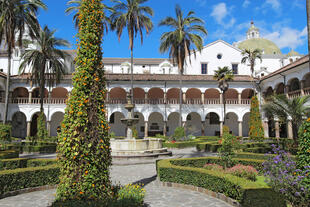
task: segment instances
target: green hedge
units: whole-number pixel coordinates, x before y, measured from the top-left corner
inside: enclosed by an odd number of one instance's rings
[[[224,193],[223,194],[236,200],[244,207],[271,207],[269,206],[285,207],[286,205],[284,200],[270,188],[268,186],[247,180],[243,178],[238,177],[220,172],[208,170],[201,168],[186,166],[185,163],[191,163],[191,165],[195,165],[194,162],[200,159],[215,159],[213,158],[191,158],[189,159],[161,160],[157,162],[157,173],[160,181],[165,182],[179,183],[183,184],[192,185],[208,189],[214,192]],[[183,166],[176,165],[181,163],[185,165]]]
[[[38,159],[20,158],[16,158],[14,159],[4,159],[0,160],[0,170],[7,170],[21,168],[34,167],[45,166],[49,165],[56,164],[56,159]]]
[[[19,156],[19,152],[15,150],[6,150],[4,151],[0,151],[0,159],[5,159],[14,158],[18,158]]]
[[[13,150],[17,150],[21,153],[29,153],[33,152],[48,153],[55,153],[56,151],[56,147],[57,147],[56,143],[37,143],[37,145],[32,145],[29,143],[26,144],[22,143],[23,144],[18,143],[16,144],[7,144],[5,145],[6,149]]]
[[[218,150],[221,146],[218,141],[213,141],[209,142],[206,142],[198,143],[196,146],[197,151],[212,152],[217,152]]]
[[[59,181],[59,168],[55,165],[51,165],[49,166],[39,167],[27,168],[23,168],[11,170],[8,170],[0,171],[0,195],[2,195],[8,192],[33,187],[35,187],[47,185],[53,185],[58,183]]]
[[[12,129],[11,125],[7,124],[0,124],[0,141],[11,141],[11,127]]]
[[[165,142],[163,143],[163,147],[172,148],[183,148],[194,147],[203,142],[210,141],[215,141],[220,139],[219,137],[215,136],[200,136],[196,138],[196,139],[188,141],[182,141],[173,143],[169,142]]]

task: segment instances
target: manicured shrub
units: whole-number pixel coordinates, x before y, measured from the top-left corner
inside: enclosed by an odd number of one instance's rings
[[[11,125],[7,124],[0,124],[0,141],[4,141],[9,142],[11,141]]]
[[[239,164],[236,165],[228,169],[227,170],[226,172],[236,176],[248,179],[254,181],[256,180],[256,177],[258,174],[257,170],[253,167],[251,166],[247,166]]]
[[[185,131],[183,127],[177,127],[175,130],[173,135],[172,136],[174,140],[179,141],[185,138],[186,134],[185,136]]]
[[[48,166],[31,168],[23,168],[12,170],[8,170],[0,171],[0,195],[3,195],[5,193],[22,189],[40,186],[49,185],[53,185],[59,183],[59,169],[56,165],[52,165]]]
[[[82,0],[79,6],[78,17],[78,25],[79,31],[77,35],[78,40],[77,55],[75,62],[76,70],[72,78],[73,88],[67,103],[65,111],[64,119],[61,125],[61,132],[58,136],[58,152],[60,171],[60,183],[57,188],[56,199],[61,201],[78,199],[87,200],[91,199],[99,202],[104,201],[110,198],[112,193],[109,172],[111,161],[110,139],[108,135],[108,131],[109,127],[106,118],[107,111],[105,106],[106,84],[104,74],[104,68],[102,60],[103,53],[101,48],[103,35],[103,19],[104,17],[102,0]]]
[[[310,193],[310,189],[307,183],[307,179],[309,179],[310,166],[305,166],[304,171],[300,170],[296,168],[296,164],[286,152],[282,150],[278,147],[274,147],[273,152],[276,156],[271,157],[263,163],[264,169],[264,174],[266,178],[266,182],[277,192],[283,195],[288,202],[293,206],[300,207],[305,207],[309,206]]]
[[[187,159],[161,160],[157,162],[157,174],[161,182],[168,182],[185,184],[205,188],[214,192],[224,193],[223,194],[236,200],[244,207],[265,207],[269,206],[286,207],[286,204],[282,197],[277,194],[270,188],[261,184],[250,181],[246,179],[216,171],[208,170],[200,168],[188,166],[184,162],[191,163],[193,166],[196,161],[204,160],[207,158],[191,158]],[[219,159],[210,157],[209,160],[213,160]],[[185,165],[177,165],[174,163],[181,163]]]
[[[0,159],[5,159],[14,158],[18,158],[19,156],[19,152],[14,150],[6,150],[4,151],[0,151]]]
[[[56,164],[56,160],[54,159],[38,159],[20,158],[14,158],[12,159],[1,159],[0,162],[0,170],[5,170],[21,168],[33,167],[46,166]]]
[[[46,129],[46,122],[44,113],[43,112],[39,114],[37,121],[37,132],[36,136],[38,140],[44,140],[48,135],[48,133]]]
[[[203,168],[209,170],[223,171],[224,170],[222,166],[217,164],[209,163],[208,163],[204,165]]]
[[[256,140],[260,140],[264,138],[264,130],[262,124],[261,115],[259,109],[259,103],[257,97],[258,96],[253,96],[251,100],[250,119],[249,128],[249,137],[252,139]]]

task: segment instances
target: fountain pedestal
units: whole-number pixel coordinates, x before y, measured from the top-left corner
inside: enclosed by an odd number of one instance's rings
[[[133,114],[133,110],[135,106],[131,101],[131,97],[132,96],[128,95],[128,103],[124,106],[128,110],[128,114],[127,118],[121,119],[122,123],[126,124],[127,128],[127,137],[124,139],[111,139],[111,143],[112,155],[113,158],[124,158],[128,159],[132,158],[136,159],[137,158],[155,158],[163,156],[170,156],[173,154],[170,152],[166,150],[168,149],[163,148],[162,139],[153,138],[135,139],[133,136],[133,127],[137,124],[139,120],[138,118],[134,118]]]

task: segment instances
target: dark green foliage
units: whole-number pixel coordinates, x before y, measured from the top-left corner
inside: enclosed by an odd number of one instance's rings
[[[175,130],[173,135],[172,136],[174,140],[178,141],[184,139],[185,135],[185,131],[183,127],[177,127]]]
[[[11,150],[16,150],[20,152],[21,153],[29,153],[33,152],[48,153],[55,153],[56,151],[57,144],[56,143],[44,142],[38,142],[34,143],[30,142],[24,142],[20,143],[16,143],[8,144],[4,145],[6,149]]]
[[[160,181],[166,182],[179,183],[197,186],[216,192],[219,192],[240,202],[242,206],[247,207],[271,207],[269,206],[285,207],[286,205],[284,200],[270,188],[265,186],[262,186],[258,184],[236,176],[224,174],[224,173],[216,171],[212,171],[200,168],[194,167],[196,161],[200,161],[200,162],[208,160],[205,158],[193,158],[189,159],[161,160],[157,163],[158,178],[159,176]],[[210,160],[219,160],[216,158],[212,158],[211,156]]]
[[[37,132],[36,136],[38,140],[44,140],[48,135],[48,133],[46,129],[46,125],[45,116],[43,112],[39,114],[37,121]]]
[[[196,145],[196,149],[199,151],[210,152],[218,152],[218,150],[221,146],[222,145],[218,142],[220,141],[214,141],[210,142],[203,142]]]
[[[213,136],[200,136],[193,140],[184,141],[170,142],[165,142],[163,143],[163,147],[172,148],[183,148],[194,147],[198,145],[203,142],[203,143],[207,141],[212,141],[219,140],[219,137]]]
[[[261,117],[259,109],[259,103],[257,97],[258,96],[253,96],[251,100],[250,119],[249,128],[249,137],[254,140],[260,140],[264,138],[264,129],[263,129]]]
[[[0,159],[5,159],[14,158],[18,158],[19,156],[19,152],[14,150],[6,150],[4,151],[0,151]]]
[[[12,129],[11,125],[7,124],[0,124],[0,141],[5,141],[10,142],[11,140],[11,127]]]
[[[20,158],[15,158],[11,159],[4,159],[0,160],[0,170],[10,170],[20,168],[35,167],[53,165],[51,164],[56,164],[56,160],[54,159],[38,159]]]
[[[297,165],[300,169],[304,169],[305,166],[310,166],[310,118],[308,118],[302,125],[299,130],[299,141],[298,150],[297,161]]]
[[[23,168],[12,170],[8,170],[0,171],[0,195],[12,191],[14,191],[27,188],[48,185],[53,185],[59,183],[59,168],[55,165],[51,165],[49,166],[29,168]]]

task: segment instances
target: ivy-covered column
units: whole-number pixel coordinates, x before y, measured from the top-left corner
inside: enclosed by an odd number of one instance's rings
[[[79,24],[77,56],[75,60],[76,68],[73,78],[73,89],[67,103],[64,119],[61,126],[61,131],[58,141],[58,155],[60,170],[60,182],[57,189],[56,199],[60,201],[73,200],[98,200],[105,201],[111,196],[111,185],[109,173],[109,167],[111,164],[110,144],[108,136],[108,125],[105,114],[106,110],[104,100],[106,91],[102,58],[102,51],[101,47],[103,34],[103,8],[100,0],[82,0],[79,8],[78,17]]]

